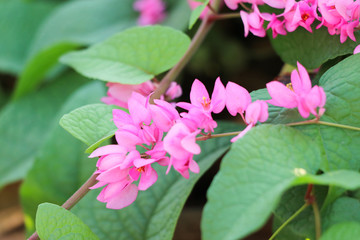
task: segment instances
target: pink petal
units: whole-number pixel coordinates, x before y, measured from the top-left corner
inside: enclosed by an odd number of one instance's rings
[[[118,130],[115,134],[115,137],[118,144],[126,148],[127,150],[131,150],[135,149],[135,146],[140,143],[142,142],[140,138],[131,132]]]
[[[130,184],[124,188],[120,193],[108,201],[106,207],[112,209],[121,209],[128,206],[135,201],[137,196],[138,190],[137,186],[133,184]]]
[[[306,69],[298,62],[297,61],[297,65],[299,72],[299,73],[295,70],[292,71],[291,78],[292,87],[293,87],[295,93],[300,94],[303,92],[307,93],[307,92],[311,90],[311,81],[308,73]]]
[[[241,138],[249,131],[250,131],[250,129],[254,126],[253,124],[249,124],[248,126],[235,137],[231,139],[231,142],[234,142]]]
[[[96,178],[98,181],[110,183],[118,182],[124,180],[128,175],[128,169],[120,169],[119,167],[115,167],[113,168],[103,172]]]
[[[219,76],[216,80],[214,88],[211,99],[211,104],[212,112],[217,113],[219,113],[224,109],[226,100],[226,93],[225,88],[220,79],[220,77]]]
[[[240,15],[244,25],[244,29],[245,37],[247,37],[249,33],[249,27],[248,18],[249,14],[245,11],[241,10],[240,13]]]
[[[138,189],[143,191],[147,189],[151,186],[157,181],[158,177],[157,172],[150,166],[148,166],[145,172],[141,174],[141,177],[138,185]]]
[[[108,184],[108,185],[104,191],[104,196],[103,196],[106,201],[110,200],[110,199],[119,194],[121,194],[121,191],[125,190],[123,189],[130,183],[127,181],[120,181],[122,182],[117,182]]]
[[[88,188],[90,189],[94,189],[105,186],[107,183],[105,182],[97,182],[96,184]]]
[[[208,99],[209,99],[209,95],[203,83],[201,82],[197,79],[196,78],[192,85],[190,93],[190,98],[191,104],[193,104],[195,106],[202,107],[203,98]]]
[[[360,45],[359,45],[354,49],[353,54],[355,54],[360,53]]]
[[[117,145],[106,145],[108,146],[104,146],[97,149],[90,154],[89,158],[92,158],[101,156],[110,154],[119,153],[123,154],[127,152],[125,148],[123,146]]]
[[[226,86],[226,106],[229,112],[232,116],[236,116],[237,113],[243,113],[247,107],[251,102],[251,97],[249,93],[246,89],[241,86],[237,84],[232,82],[228,82]]]
[[[192,159],[190,159],[189,163],[189,167],[190,171],[194,172],[195,173],[199,173],[200,171],[200,169],[196,161]]]
[[[281,83],[277,81],[273,81],[271,82],[266,84],[267,89],[272,99],[268,101],[267,102],[273,105],[288,108],[293,108],[297,106],[297,98],[296,94],[284,85]]]
[[[115,153],[113,154],[107,155],[99,159],[99,160],[97,163],[97,168],[102,172],[117,166],[123,162],[126,155],[126,153],[122,154],[119,154]]]
[[[157,161],[157,159],[149,159],[137,158],[139,159],[135,159],[134,162],[134,166],[137,168],[143,167],[144,166],[149,165]]]
[[[196,135],[200,132],[198,131],[195,132],[190,134],[184,137],[181,141],[181,146],[187,151],[193,154],[200,154],[201,150],[200,146],[196,143]]]

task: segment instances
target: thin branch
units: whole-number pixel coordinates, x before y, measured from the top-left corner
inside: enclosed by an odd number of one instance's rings
[[[174,81],[194,54],[200,45],[211,28],[214,22],[211,18],[212,13],[209,11],[202,21],[202,22],[192,40],[190,45],[188,49],[184,55],[180,60],[164,77],[161,81],[157,89],[155,90],[150,99],[150,102],[153,103],[153,100],[160,98],[160,96],[164,94],[169,87],[172,81]],[[214,3],[213,8],[214,10],[218,9],[219,1]]]
[[[306,203],[299,209],[283,223],[273,234],[269,239],[269,240],[273,240],[283,228],[287,226],[293,219],[306,209],[309,205],[310,204]]]
[[[98,174],[93,173],[91,176],[73,195],[62,205],[62,207],[68,210],[69,210],[79,202],[90,190],[89,188],[94,185],[97,181],[96,179],[98,175]],[[37,240],[40,238],[39,237],[36,231],[35,233],[31,235],[28,239],[29,240]]]

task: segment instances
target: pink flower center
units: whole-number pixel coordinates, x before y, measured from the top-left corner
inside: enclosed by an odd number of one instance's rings
[[[293,86],[292,88],[292,83],[288,83],[287,85],[286,83],[286,87],[292,91],[294,91]]]
[[[138,168],[137,169],[138,172],[142,173],[146,170],[145,169],[143,165],[142,167]]]
[[[311,16],[307,13],[303,13],[305,14],[302,14],[301,19],[302,17],[303,21],[305,21]]]
[[[205,110],[208,110],[210,106],[211,100],[212,99],[207,98],[204,96],[203,95],[202,102],[201,103]]]

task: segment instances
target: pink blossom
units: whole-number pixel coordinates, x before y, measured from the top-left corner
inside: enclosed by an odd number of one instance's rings
[[[266,102],[261,100],[256,100],[256,101],[252,103],[248,106],[246,110],[245,121],[247,125],[248,126],[230,141],[234,142],[245,135],[251,128],[255,126],[257,122],[265,122],[268,118],[268,106]]]
[[[288,108],[293,108],[298,107],[298,110],[301,116],[305,118],[309,117],[310,113],[311,113],[317,117],[321,116],[325,109],[323,108],[325,104],[326,98],[324,91],[321,87],[316,86],[312,88],[310,78],[305,68],[299,63],[297,63],[298,71],[294,70],[291,75],[291,83],[286,86],[276,81],[271,82],[266,85],[269,93],[272,98],[268,103],[277,106]],[[317,108],[319,108],[319,112],[315,112]]]
[[[154,91],[156,87],[151,81],[148,81],[141,84],[132,85],[128,84],[112,83],[110,82],[106,84],[109,88],[107,94],[108,96],[101,99],[104,103],[116,105],[124,108],[128,108],[127,103],[132,94],[132,92],[137,92],[144,96],[148,96],[150,93]]]
[[[188,178],[189,174],[188,170],[197,173],[199,172],[199,168],[197,164],[193,159],[193,154],[198,154],[202,151],[199,146],[196,142],[196,137],[200,130],[192,131],[184,124],[180,122],[174,125],[167,134],[164,140],[164,148],[170,155],[170,161],[169,166],[167,171],[168,173],[172,165],[175,170],[179,172],[183,177]]]
[[[241,86],[237,84],[232,82],[228,82],[226,86],[226,105],[227,109],[232,116],[236,116],[238,113],[242,115],[247,108],[248,106],[251,102],[251,97],[249,93],[246,89]]]
[[[147,25],[151,25],[159,23],[165,19],[165,5],[163,1],[161,0],[137,0],[134,4],[134,8],[135,10],[140,12],[140,16],[138,20],[138,24],[142,26]]]
[[[124,108],[128,108],[128,102],[133,92],[136,92],[146,97],[150,95],[154,91],[155,91],[158,86],[158,84],[149,81],[142,83],[133,85],[129,84],[113,83],[109,82],[105,85],[109,87],[107,94],[108,96],[104,97],[101,99],[104,103],[116,105]],[[172,100],[182,95],[182,91],[181,86],[174,82],[172,82],[169,87],[165,94],[166,95],[161,96],[161,99]]]
[[[150,105],[151,117],[152,115],[153,122],[158,128],[165,132],[169,131],[170,128],[174,125],[176,120],[180,118],[179,114],[175,108],[174,106],[167,102],[162,100],[158,100],[154,100],[155,105]]]
[[[263,37],[265,37],[266,33],[264,28],[263,27],[264,20],[257,6],[257,5],[253,4],[254,12],[250,13],[246,13],[248,12],[241,10],[240,13],[244,26],[245,37],[249,35],[249,31],[256,36]]]
[[[267,29],[272,29],[272,34],[273,38],[277,37],[278,34],[282,35],[286,35],[287,33],[284,26],[285,22],[285,20],[279,20],[275,14],[273,12],[273,14],[269,16],[265,15],[266,17],[263,18],[268,21],[269,21],[269,23],[267,27]],[[263,15],[264,17],[264,14]]]
[[[199,127],[207,131],[213,131],[213,128],[216,127],[216,122],[214,122],[212,118],[211,113],[220,113],[224,109],[226,101],[226,97],[225,88],[221,82],[220,78],[217,78],[212,95],[210,100],[209,94],[206,89],[204,85],[197,79],[193,82],[190,94],[190,99],[191,103],[180,102],[176,105],[189,111],[188,113],[182,113],[181,116],[190,124],[188,127],[194,123],[199,124],[195,128]]]
[[[359,45],[354,49],[353,54],[355,54],[360,53],[360,45]]]

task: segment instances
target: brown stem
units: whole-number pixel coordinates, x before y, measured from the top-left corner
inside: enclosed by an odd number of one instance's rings
[[[90,190],[89,188],[94,185],[97,181],[96,179],[98,175],[94,173],[68,200],[62,205],[62,207],[68,210],[69,210],[79,202]],[[37,240],[40,238],[39,237],[36,231],[35,233],[31,235],[28,239],[29,240]]]
[[[174,81],[189,61],[200,45],[209,31],[212,26],[214,22],[211,18],[212,13],[209,11],[207,15],[206,15],[197,31],[192,40],[189,47],[184,55],[180,60],[164,77],[161,81],[158,87],[151,96],[150,103],[153,103],[153,100],[160,98],[160,96],[164,94],[169,87],[172,81]],[[216,4],[214,4],[214,8],[216,9]]]

